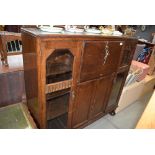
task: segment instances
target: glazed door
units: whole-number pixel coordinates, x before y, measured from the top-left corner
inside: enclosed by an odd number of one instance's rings
[[[113,80],[113,76],[106,76],[108,77],[100,78],[100,79],[96,81],[96,86],[95,93],[92,104],[91,103],[90,114],[90,119],[92,119],[98,116],[98,115],[102,115],[104,113],[107,102],[108,98],[109,100],[110,90],[112,86]]]
[[[116,71],[119,64],[119,60],[121,55],[121,53],[124,43],[123,41],[86,41],[84,45],[83,56],[83,60],[81,66],[80,82],[82,82],[100,77],[106,75],[111,74]]]
[[[46,97],[46,113],[47,127],[51,129],[58,129],[67,128],[68,126],[68,121],[69,105],[70,99],[71,89],[73,78],[73,73],[72,75],[73,69],[74,55],[73,55],[71,50],[67,49],[56,49],[47,57],[46,62],[46,91],[45,89]]]
[[[120,68],[127,67],[128,67],[128,64],[129,66],[133,57],[133,53],[134,54],[137,42],[138,41],[129,41],[129,40],[125,42],[124,49],[122,52],[121,57],[120,65],[119,66]]]
[[[39,85],[41,85],[40,91],[40,95],[41,111],[40,109],[41,117],[44,127],[52,129],[55,129],[70,128],[71,124],[71,117],[73,106],[72,101],[74,98],[74,88],[76,87],[77,83],[77,77],[79,73],[79,66],[81,58],[81,47],[82,43],[81,42],[73,41],[62,41],[62,38],[60,41],[56,41],[52,39],[42,43],[41,50],[42,57],[40,57],[41,64],[39,70],[40,68],[40,80]]]
[[[114,81],[113,80],[113,85],[111,90],[110,97],[108,103],[106,107],[106,112],[107,112],[112,109],[112,108],[117,106],[119,98],[121,94],[126,78],[127,74],[127,72],[121,72],[123,73],[118,73]]]
[[[74,105],[73,109],[74,108],[72,116],[72,128],[76,128],[83,124],[85,124],[87,121],[88,123],[89,115],[90,106],[94,96],[94,93],[96,85],[96,80],[94,81],[85,82],[77,86],[77,88],[75,92]]]

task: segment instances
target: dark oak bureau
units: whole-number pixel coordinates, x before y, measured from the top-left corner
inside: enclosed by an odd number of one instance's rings
[[[43,32],[36,28],[22,28],[23,59],[24,65],[25,86],[27,99],[27,105],[39,128],[82,128],[102,117],[108,113],[115,114],[114,112],[118,105],[118,101],[122,91],[135,49],[138,40],[134,38],[129,38],[124,36],[120,37],[112,36],[104,36],[100,34],[75,34],[69,33],[51,34]]]

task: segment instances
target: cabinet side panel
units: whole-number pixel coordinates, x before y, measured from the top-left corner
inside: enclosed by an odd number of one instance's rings
[[[25,86],[27,102],[28,107],[30,111],[34,118],[37,122],[39,125],[39,110],[38,93],[38,77],[37,62],[36,45],[36,38],[35,38],[32,36],[25,34],[27,33],[22,33],[23,52],[23,56],[24,72]]]

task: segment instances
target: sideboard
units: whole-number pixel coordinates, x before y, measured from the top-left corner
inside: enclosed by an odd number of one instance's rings
[[[116,107],[117,108],[119,99],[128,73],[137,42],[137,39],[124,36],[105,36],[101,34],[75,33],[76,34],[66,32],[62,33],[55,33],[55,34],[44,32],[36,28],[22,28],[23,59],[24,65],[24,73],[27,102],[28,107],[39,128],[51,128],[55,129],[74,128],[82,128],[109,113],[114,116]]]

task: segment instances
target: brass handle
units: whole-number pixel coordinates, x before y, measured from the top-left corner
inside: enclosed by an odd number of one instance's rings
[[[110,55],[109,46],[108,44],[110,43],[107,41],[105,47],[105,53],[104,60],[103,64],[105,64],[109,55]]]
[[[75,92],[73,90],[71,94],[72,94],[72,98],[74,101],[75,96]]]

